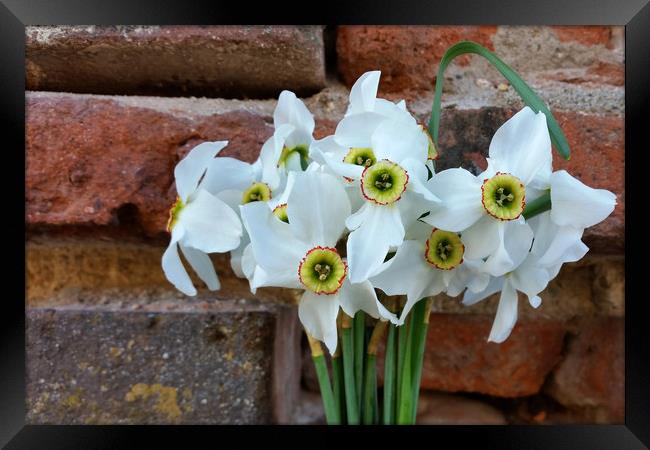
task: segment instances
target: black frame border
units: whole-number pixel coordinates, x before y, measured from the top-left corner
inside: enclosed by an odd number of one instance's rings
[[[642,131],[650,114],[650,5],[647,0],[603,0],[596,4],[591,0],[466,0],[423,2],[412,0],[389,3],[385,0],[368,0],[342,4],[333,1],[315,6],[307,2],[282,8],[276,1],[254,6],[233,2],[113,1],[66,0],[3,0],[0,4],[0,116],[5,127],[5,167],[12,169],[3,171],[3,229],[20,236],[5,240],[15,247],[5,266],[16,273],[3,272],[5,281],[13,281],[0,311],[0,444],[12,449],[111,448],[151,447],[155,439],[168,445],[175,441],[185,446],[199,438],[206,438],[217,444],[228,438],[241,439],[279,437],[289,431],[306,440],[305,445],[346,442],[340,433],[357,433],[368,439],[379,437],[386,443],[402,444],[416,438],[430,439],[434,448],[449,439],[454,446],[471,444],[504,449],[634,449],[650,447],[650,327],[645,326],[649,308],[641,286],[644,250],[632,237],[639,229],[640,209],[633,201],[644,201],[635,189],[643,179],[641,158],[650,146]],[[625,54],[626,238],[626,262],[626,425],[509,426],[367,427],[289,427],[285,426],[209,427],[187,426],[45,426],[25,425],[25,305],[18,300],[25,292],[25,206],[19,194],[25,192],[25,158],[18,150],[25,147],[24,51],[26,25],[66,24],[238,24],[272,22],[283,24],[315,23],[338,24],[416,24],[591,25],[600,24],[625,25]],[[317,430],[321,436],[316,441],[312,437]],[[316,14],[306,16],[311,7]],[[17,254],[22,265],[14,263]]]

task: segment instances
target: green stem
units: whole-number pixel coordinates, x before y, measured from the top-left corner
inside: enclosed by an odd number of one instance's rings
[[[413,324],[415,316],[410,319],[408,326],[407,334],[405,333],[404,355],[399,377],[400,379],[398,385],[399,394],[397,408],[397,424],[412,424],[410,419],[412,407],[412,372],[411,374],[412,365],[411,361],[412,357],[412,345],[414,328]]]
[[[387,425],[394,424],[395,416],[395,372],[397,360],[396,342],[396,325],[389,324],[384,363],[384,376],[383,399],[383,424]]]
[[[354,374],[354,354],[352,328],[344,325],[341,329],[341,337],[343,352],[343,364],[345,395],[347,411],[347,416],[348,424],[356,425],[359,424],[359,412]]]
[[[551,209],[551,199],[550,190],[546,190],[543,195],[532,201],[526,204],[525,208],[523,212],[523,217],[527,220],[535,216]]]
[[[341,419],[341,423],[345,423],[346,419],[345,397],[344,386],[343,364],[341,360],[340,356],[333,356],[331,360],[332,366],[333,390],[333,394],[336,408],[340,415]]]
[[[414,308],[413,324],[414,328],[413,339],[414,339],[413,346],[414,350],[412,364],[412,368],[413,384],[411,421],[415,424],[417,413],[417,409],[425,350],[426,340],[430,314],[432,303],[431,299],[419,301]]]
[[[480,55],[486,59],[505,77],[520,96],[526,105],[530,106],[536,113],[540,111],[545,114],[552,143],[560,154],[567,160],[571,157],[568,142],[558,123],[544,102],[523,80],[516,72],[486,48],[474,42],[468,41],[461,41],[448,49],[440,61],[436,78],[435,93],[429,125],[429,131],[436,146],[438,145],[438,138],[442,89],[444,81],[444,70],[455,57],[468,53]]]
[[[397,417],[402,396],[401,385],[402,387],[403,368],[405,363],[406,347],[408,332],[408,325],[410,320],[410,316],[408,316],[403,325],[397,328],[398,337],[397,338],[397,376],[396,391],[395,414],[395,418]]]
[[[326,363],[324,355],[320,353],[320,355],[312,357],[316,371],[327,422],[330,425],[341,423],[340,415],[335,403]]]
[[[375,423],[377,394],[376,393],[377,386],[376,373],[376,355],[372,354],[366,354],[366,359],[364,379],[363,408],[362,416],[363,420],[363,424],[370,425]]]
[[[362,386],[364,373],[363,370],[365,350],[365,313],[362,311],[358,311],[354,317],[353,329],[354,339],[354,372],[358,405],[361,412],[362,408],[361,398],[363,390]]]

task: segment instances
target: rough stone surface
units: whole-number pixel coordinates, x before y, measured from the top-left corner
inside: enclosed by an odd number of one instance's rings
[[[153,302],[157,302],[161,295],[172,303],[182,305],[191,299],[178,291],[166,280],[161,268],[161,261],[165,246],[115,240],[57,238],[55,239],[38,236],[28,240],[26,248],[27,303],[32,306],[75,303],[102,304],[110,302],[117,297],[132,307],[144,307]],[[201,295],[210,298],[243,298],[293,304],[296,298],[296,291],[277,288],[263,288],[252,294],[247,280],[236,277],[230,266],[230,254],[213,254],[212,258],[221,283],[221,290],[214,292],[209,291],[188,265],[188,271]]]
[[[418,405],[418,415],[416,420],[416,424],[421,425],[502,425],[507,424],[506,419],[501,411],[483,402],[458,395],[452,395],[437,393],[423,393],[420,397]]]
[[[624,423],[625,375],[624,320],[619,318],[591,319],[582,326],[580,332],[570,340],[565,357],[553,374],[547,392],[564,405],[570,407],[587,408],[598,411],[593,413],[596,419]]]
[[[338,28],[337,45],[338,69],[345,83],[349,88],[365,72],[371,70],[382,70],[382,79],[379,92],[387,92],[431,90],[434,82],[438,64],[448,47],[461,40],[472,40],[494,50],[490,37],[497,31],[495,26],[469,26],[465,27],[447,26],[342,26]],[[470,60],[466,56],[460,58],[460,63],[466,65]]]
[[[27,385],[28,422],[43,424],[164,424],[268,423],[274,420],[272,377],[281,376],[284,383],[299,366],[274,368],[273,341],[283,330],[278,324],[278,314],[296,314],[293,309],[272,309],[268,307],[221,302],[213,305],[209,310],[159,311],[137,312],[84,307],[30,308],[27,312]],[[295,401],[299,386],[285,383],[285,401]]]
[[[242,97],[275,97],[285,88],[301,94],[312,94],[325,85],[325,67],[322,26],[120,26],[114,27],[49,26],[45,27],[26,27],[26,84],[28,89],[86,93]]]
[[[520,319],[508,340],[501,344],[488,343],[487,339],[493,320],[493,316],[481,315],[465,315],[431,314],[427,338],[425,359],[422,376],[422,389],[452,392],[473,392],[502,397],[517,397],[535,394],[539,391],[547,375],[560,360],[565,332],[561,322],[542,319]]]

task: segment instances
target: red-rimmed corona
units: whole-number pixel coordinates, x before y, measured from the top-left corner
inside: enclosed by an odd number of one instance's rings
[[[329,295],[337,293],[342,285],[347,273],[347,264],[340,256],[335,248],[317,246],[308,251],[302,259],[298,268],[298,275],[301,283],[308,289],[317,294],[325,294]]]
[[[488,179],[485,179],[481,187],[482,198],[481,198],[482,204],[486,212],[491,216],[502,221],[506,221],[518,219],[523,212],[525,207],[525,186],[518,178],[510,174],[501,172],[497,172],[494,176]]]

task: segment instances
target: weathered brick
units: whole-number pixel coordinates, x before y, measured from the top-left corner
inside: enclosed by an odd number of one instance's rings
[[[606,418],[609,422],[624,422],[625,377],[624,322],[623,318],[599,318],[586,320],[577,335],[570,340],[565,358],[553,372],[547,391],[551,395],[562,404],[569,407],[579,407],[600,410],[601,414],[596,415],[602,419]]]
[[[609,46],[612,38],[612,27],[606,26],[551,26],[560,41],[570,41],[579,43],[585,45],[602,45]]]
[[[27,391],[28,421],[32,423],[63,424],[161,424],[267,423],[287,420],[287,411],[296,407],[299,390],[298,378],[299,364],[295,326],[287,326],[297,318],[294,308],[264,306],[233,301],[211,303],[208,309],[195,307],[189,302],[182,310],[170,311],[153,308],[138,312],[81,305],[51,308],[31,308],[27,310]],[[278,355],[274,341],[282,343],[284,355]],[[272,392],[279,388],[283,389],[279,395]],[[272,399],[286,405],[274,405]]]
[[[462,40],[472,40],[492,49],[491,36],[497,31],[495,26],[342,26],[338,28],[337,45],[338,69],[346,85],[350,87],[359,76],[370,70],[382,70],[382,79],[380,85],[380,92],[385,93],[412,90],[432,90],[439,61],[448,47]],[[460,64],[468,64],[469,58],[462,57],[458,60]]]
[[[561,322],[543,319],[520,319],[509,338],[502,344],[488,343],[487,339],[493,320],[492,316],[482,315],[431,314],[421,385],[423,389],[451,392],[473,392],[502,397],[514,397],[532,395],[539,391],[547,375],[560,360],[565,332]]]
[[[285,88],[301,94],[312,94],[325,85],[325,69],[322,26],[130,26],[110,27],[52,26],[46,27],[26,27],[26,84],[28,89],[86,93],[242,97],[275,97]]]
[[[458,395],[453,395],[438,393],[429,393],[425,392],[420,395],[418,406],[418,414],[416,423],[420,425],[502,425],[507,424],[506,419],[501,411],[486,403],[478,400],[468,398]]]
[[[270,115],[272,108],[252,109],[245,103],[236,103],[229,109],[220,104],[209,111],[194,114],[189,111],[138,106],[138,99],[65,94],[29,93],[27,97],[27,171],[26,178],[27,222],[29,226],[50,225],[120,225],[120,218],[126,211],[149,237],[165,232],[168,210],[176,195],[173,176],[173,167],[192,147],[204,141],[229,140],[229,145],[222,151],[221,156],[232,156],[250,162],[255,160],[263,143],[273,132]],[[324,121],[315,132],[321,136],[333,129],[332,121]]]
[[[31,237],[26,246],[27,303],[32,306],[58,305],[82,302],[86,304],[102,304],[111,302],[118,296],[122,303],[133,308],[141,308],[163,295],[172,304],[182,305],[190,299],[178,291],[166,280],[161,267],[161,261],[165,246],[139,242],[124,242],[118,239],[75,239],[40,235]],[[187,269],[201,295],[213,298],[244,298],[290,304],[295,304],[296,291],[278,288],[260,288],[254,296],[250,291],[248,281],[237,277],[230,268],[230,254],[213,254],[212,258],[221,283],[221,290],[211,293],[191,269]]]
[[[618,203],[612,215],[600,224],[586,230],[584,238],[593,251],[604,253],[622,253],[624,248],[625,210],[625,184],[624,175],[625,161],[624,120],[622,116],[615,114],[586,114],[575,112],[556,112],[555,115],[566,136],[572,151],[570,161],[565,161],[554,151],[554,170],[566,170],[589,186],[596,188],[608,189],[616,194]],[[461,166],[478,173],[487,167],[486,159],[490,142],[495,131],[517,110],[505,108],[486,107],[479,109],[444,109],[441,118],[439,144],[440,158],[437,162],[437,166],[440,170]],[[421,121],[427,121],[429,116],[425,116]]]

